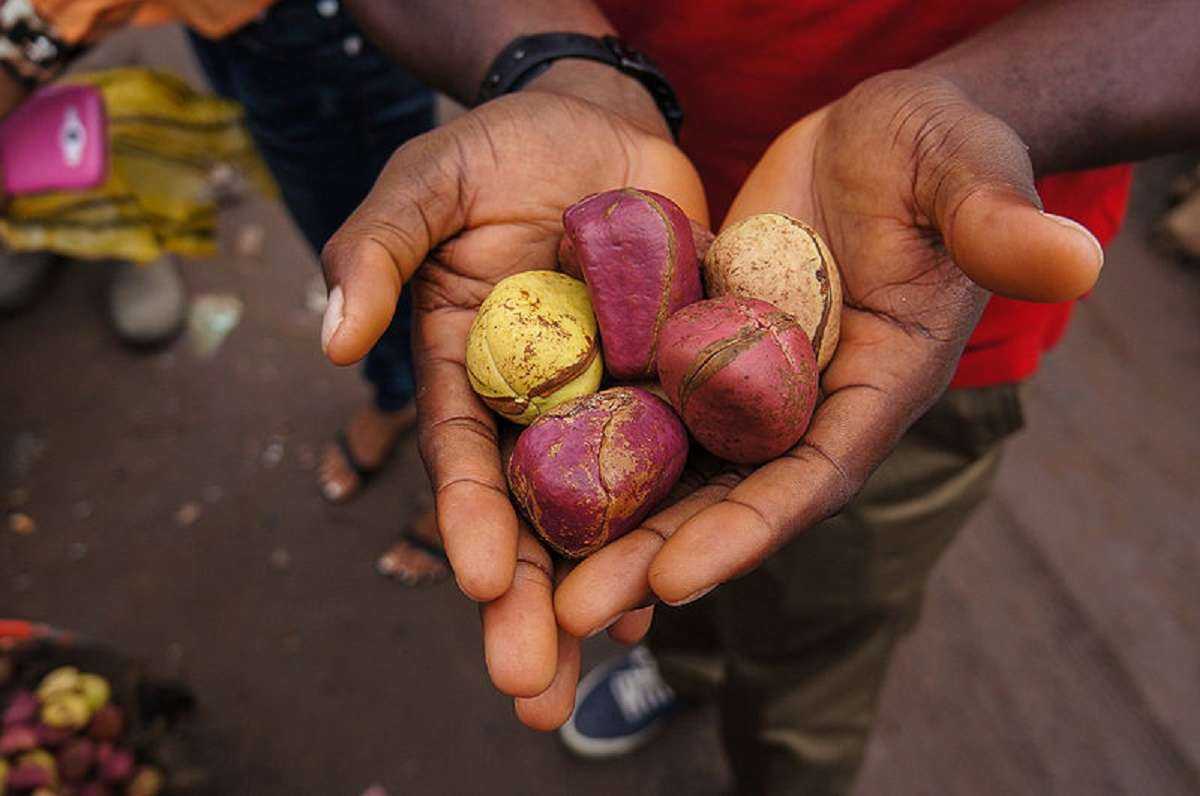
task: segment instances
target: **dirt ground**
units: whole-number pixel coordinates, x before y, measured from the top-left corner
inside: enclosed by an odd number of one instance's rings
[[[254,200],[226,214],[221,256],[184,269],[192,296],[234,296],[244,307],[240,322],[211,357],[198,354],[187,337],[166,352],[136,355],[117,346],[102,317],[103,266],[71,267],[36,309],[0,323],[0,493],[37,523],[30,535],[0,529],[0,615],[42,620],[110,641],[164,673],[185,677],[199,695],[205,729],[226,753],[219,771],[235,794],[356,794],[378,782],[392,794],[719,793],[730,786],[710,709],[685,714],[653,747],[620,762],[592,765],[569,758],[554,741],[521,728],[483,673],[476,609],[449,584],[408,591],[374,573],[374,560],[426,498],[424,477],[410,439],[393,467],[360,499],[341,509],[324,504],[313,486],[319,448],[366,393],[356,371],[333,369],[320,356],[313,291],[317,265],[277,204]],[[1109,267],[1096,294],[1080,309],[1067,339],[1029,388],[1028,429],[1011,447],[996,494],[938,567],[920,629],[904,642],[884,695],[883,712],[858,789],[862,793],[1184,793],[1200,791],[1200,714],[1196,689],[1200,666],[1196,456],[1200,443],[1193,407],[1200,380],[1200,276],[1153,252],[1144,242],[1175,166],[1162,161],[1141,170],[1131,220],[1109,252]],[[588,646],[588,662],[613,652],[601,640]]]

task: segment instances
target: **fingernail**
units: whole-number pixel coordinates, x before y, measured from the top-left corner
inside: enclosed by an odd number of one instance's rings
[[[622,611],[597,628],[589,632],[584,638],[591,638],[607,630],[617,622],[625,614]]]
[[[1044,217],[1061,225],[1083,233],[1093,245],[1097,254],[1098,260],[1102,265],[1104,257],[1103,247],[1099,241],[1091,231],[1083,225],[1072,219],[1059,215],[1042,212]]]
[[[675,607],[679,607],[693,602],[703,597],[712,591],[717,585],[713,585],[697,591],[678,601],[663,600],[669,605]]]
[[[341,324],[343,317],[344,298],[342,288],[337,284],[329,293],[327,305],[323,319],[321,335],[321,343],[323,352],[328,353],[328,346]]]

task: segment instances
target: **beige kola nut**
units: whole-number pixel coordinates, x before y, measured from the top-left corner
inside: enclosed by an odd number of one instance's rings
[[[507,418],[521,424],[529,424],[546,411],[571,399],[597,391],[603,374],[596,320],[584,282],[553,271],[528,271],[508,277],[497,284],[480,307],[468,336],[466,358],[468,377],[473,388],[490,408]]]
[[[704,259],[703,274],[708,297],[716,297],[728,294],[765,301],[793,316],[812,342],[819,369],[824,368],[831,359],[838,344],[843,291],[838,267],[828,247],[817,232],[803,222],[781,213],[762,213],[747,218],[720,232]]]

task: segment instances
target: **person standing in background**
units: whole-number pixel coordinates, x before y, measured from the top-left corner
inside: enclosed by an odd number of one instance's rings
[[[129,25],[148,25],[179,19],[187,23],[190,41],[212,89],[244,106],[247,127],[282,192],[285,206],[315,253],[362,200],[392,153],[406,141],[434,127],[434,94],[378,50],[337,0],[257,0],[199,3],[132,2],[121,0],[104,3],[41,2],[30,4],[6,1],[3,36],[8,45],[0,55],[8,80],[0,89],[0,114],[14,107],[26,90],[52,79],[80,52],[107,33]],[[415,423],[410,297],[400,299],[392,324],[365,359],[364,374],[374,393],[325,449],[317,474],[320,493],[334,504],[349,500],[388,462],[401,438]],[[120,264],[110,300],[115,327],[140,343],[167,339],[180,329],[186,307],[184,288],[172,256],[146,266]],[[411,585],[447,576],[432,513],[425,511],[405,530],[401,542],[389,551],[390,574]],[[58,261],[54,254],[10,253],[0,265],[0,312],[10,302],[14,311],[35,297]]]

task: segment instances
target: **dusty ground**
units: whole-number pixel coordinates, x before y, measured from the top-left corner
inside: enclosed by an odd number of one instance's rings
[[[373,573],[374,560],[422,500],[423,476],[411,445],[369,493],[346,508],[328,507],[313,489],[313,468],[321,445],[365,393],[356,373],[327,367],[317,349],[319,315],[306,305],[315,263],[277,206],[253,202],[228,215],[223,255],[185,269],[192,294],[230,294],[245,304],[243,319],[213,357],[198,356],[185,339],[168,352],[142,356],[119,349],[102,321],[103,268],[74,267],[35,311],[0,324],[0,486],[37,524],[28,536],[0,529],[0,614],[45,620],[114,642],[161,671],[185,676],[201,696],[205,726],[229,754],[221,769],[236,794],[356,794],[375,781],[398,793],[718,793],[729,784],[709,712],[687,715],[650,750],[606,766],[573,761],[552,740],[521,729],[483,674],[475,609],[449,585],[406,591]],[[934,578],[922,627],[905,643],[887,685],[881,722],[858,790],[862,793],[1182,793],[1199,791],[1200,551],[1195,398],[1200,381],[1200,278],[1151,252],[1143,242],[1172,166],[1160,163],[1142,170],[1130,227],[1110,250],[1106,277],[1030,390],[1029,429],[1011,448],[994,498],[947,555]],[[251,225],[265,232],[261,256],[238,256],[235,241]],[[610,651],[603,641],[588,648],[592,661]]]

